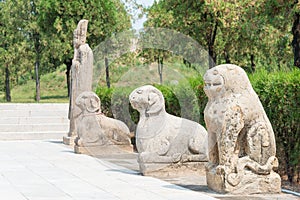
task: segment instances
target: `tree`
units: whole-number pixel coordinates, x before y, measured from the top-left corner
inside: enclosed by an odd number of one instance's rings
[[[40,83],[39,72],[40,64],[42,53],[42,34],[37,23],[39,16],[39,4],[38,0],[34,0],[30,1],[27,1],[27,5],[26,3],[23,5],[28,6],[26,10],[28,18],[27,17],[29,28],[25,28],[23,29],[27,31],[24,33],[29,35],[29,39],[28,42],[33,44],[33,51],[35,55],[34,68],[35,73],[36,89],[36,101],[39,102],[40,100]]]
[[[73,1],[51,0],[15,0],[17,1],[8,0],[2,1],[0,3],[1,15],[0,13],[1,21],[0,62],[1,68],[9,77],[4,80],[13,80],[7,86],[17,83],[18,77],[26,73],[30,73],[36,80],[36,99],[39,100],[40,93],[39,90],[39,75],[52,71],[62,64],[66,65],[68,69],[67,76],[69,79],[69,72],[72,61],[73,53],[73,47],[72,43],[73,37],[73,32],[79,20],[84,18],[90,21],[88,32],[88,42],[92,48],[96,46],[107,37],[124,30],[130,27],[130,19],[126,12],[122,3],[118,0],[103,0],[89,1],[79,0]],[[8,93],[11,91],[7,88]]]
[[[0,8],[1,12],[0,17],[0,32],[1,30],[0,39],[0,66],[3,71],[5,75],[5,86],[4,88],[6,96],[6,101],[11,101],[11,94],[10,96],[11,85],[16,83],[20,75],[30,70],[28,66],[33,56],[29,50],[30,46],[28,43],[28,36],[24,30],[24,23],[23,23],[26,18],[25,11],[22,6],[24,2],[20,0],[18,1],[0,1]]]
[[[73,50],[72,39],[74,30],[79,20],[84,19],[90,20],[89,21],[87,41],[92,49],[95,47],[107,38],[118,32],[120,32],[130,28],[130,18],[121,2],[117,0],[99,0],[95,1],[89,0],[85,1],[81,0],[72,1],[52,0],[41,0],[42,8],[42,15],[39,24],[41,28],[46,34],[48,41],[46,48],[54,63],[64,63],[67,67],[66,77],[69,81],[69,75],[72,62]]]
[[[162,27],[176,30],[195,39],[198,43],[206,47],[212,59],[212,61],[216,62],[216,58],[215,44],[219,23],[218,19],[219,13],[213,11],[211,6],[209,6],[203,1],[182,1],[184,0],[176,1],[168,0],[163,0],[156,3],[150,8],[148,16],[148,22],[144,25],[151,27]],[[210,61],[210,68],[215,65]]]
[[[255,70],[257,66],[263,67],[272,65],[280,67],[283,64],[288,65],[291,54],[289,45],[288,23],[291,16],[282,11],[290,4],[280,0],[248,0],[238,1],[230,0],[226,1],[220,0],[207,0],[195,1],[189,0],[185,1],[181,0],[162,0],[153,5],[149,10],[148,19],[146,26],[159,27],[174,29],[195,39],[201,45],[206,48],[213,61],[219,64],[224,63],[232,63]],[[287,21],[283,23],[283,19]]]
[[[300,5],[298,0],[295,0],[291,7],[293,9],[294,13],[294,20],[292,28],[293,39],[292,44],[294,55],[294,66],[300,68]]]

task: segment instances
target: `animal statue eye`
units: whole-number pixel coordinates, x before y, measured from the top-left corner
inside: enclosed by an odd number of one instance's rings
[[[222,85],[221,83],[213,83],[213,86],[217,86]]]
[[[142,94],[143,90],[138,90],[137,92],[138,94]]]

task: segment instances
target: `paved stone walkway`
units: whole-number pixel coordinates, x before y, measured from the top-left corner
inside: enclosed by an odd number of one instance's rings
[[[85,155],[75,154],[71,148],[62,144],[60,141],[30,141],[0,141],[0,199],[7,200],[93,200],[119,199],[138,200],[164,200],[168,199],[173,200],[179,200],[186,199],[190,200],[199,199],[215,199],[199,192],[196,192],[155,178],[142,176],[135,171],[119,166],[109,162]]]
[[[263,194],[241,195],[219,194],[211,190],[207,187],[204,166],[203,169],[196,172],[188,173],[184,173],[163,177],[158,177],[158,178],[173,184],[201,193],[208,195],[217,199],[226,200],[300,200],[299,196],[294,195],[285,193],[275,194]],[[122,166],[137,172],[139,171],[137,160],[137,155],[132,153],[131,154],[127,154],[111,155],[93,155],[96,157],[109,162],[113,163],[117,165]]]
[[[113,200],[117,199],[140,200],[164,200],[168,199],[173,200],[215,199],[230,200],[295,200],[300,198],[289,194],[259,195],[226,195],[218,194],[208,189],[206,185],[205,176],[201,175],[189,175],[157,179],[150,177],[141,176],[138,171],[138,165],[136,161],[136,154],[127,154],[95,157],[74,153],[71,147],[63,145],[61,141],[54,140],[42,141],[0,141],[0,199],[7,200]]]

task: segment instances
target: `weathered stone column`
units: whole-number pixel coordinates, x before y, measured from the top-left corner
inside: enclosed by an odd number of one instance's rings
[[[276,150],[275,138],[273,130],[269,120],[257,95],[253,89],[245,71],[236,65],[227,64],[220,65],[208,70],[204,76],[205,86],[204,90],[209,99],[205,109],[204,114],[205,121],[208,133],[208,144],[209,162],[206,168],[206,176],[208,187],[220,193],[245,194],[264,193],[281,193],[281,177],[274,171],[278,166],[278,161],[275,156]]]
[[[69,108],[69,112],[70,126],[68,134],[63,139],[64,144],[70,145],[74,145],[74,140],[77,135],[76,130],[76,119],[80,113],[80,109],[75,104],[76,99],[82,92],[87,91],[92,91],[93,62],[93,53],[90,47],[86,42],[86,38],[88,22],[87,20],[80,20],[74,32],[73,40],[74,50],[74,56],[72,61],[71,72],[71,87]]]

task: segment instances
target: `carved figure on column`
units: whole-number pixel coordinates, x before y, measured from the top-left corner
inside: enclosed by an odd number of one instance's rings
[[[206,168],[206,174],[208,187],[218,192],[240,193],[244,194],[259,193],[279,193],[281,190],[281,180],[279,175],[274,171],[278,166],[278,161],[275,156],[276,152],[276,147],[274,133],[268,118],[258,97],[252,87],[245,71],[241,68],[235,65],[229,64],[220,65],[208,70],[204,76],[205,86],[204,91],[208,97],[208,101],[204,113],[205,121],[208,133],[208,144],[209,162]]]
[[[69,109],[69,116],[70,124],[69,131],[67,137],[63,138],[64,143],[69,145],[74,144],[74,140],[77,135],[76,130],[76,119],[81,110],[75,105],[76,98],[84,91],[92,91],[93,62],[93,52],[89,46],[86,42],[87,28],[88,24],[88,20],[80,20],[77,27],[74,31],[73,39],[74,51],[74,56],[72,61],[71,72],[71,87]]]
[[[207,133],[204,127],[195,122],[168,114],[165,109],[165,103],[163,95],[158,89],[150,85],[146,85],[136,89],[130,94],[129,99],[133,108],[139,111],[140,116],[136,131],[136,146],[139,154],[138,159],[141,173],[145,175],[155,175],[175,164],[177,169],[185,163],[197,163],[207,161]],[[172,169],[167,173],[171,173]]]

